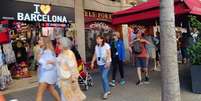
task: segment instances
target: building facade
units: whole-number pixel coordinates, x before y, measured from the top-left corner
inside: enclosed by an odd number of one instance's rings
[[[86,32],[85,34],[86,28],[86,13],[87,11],[92,13],[93,15],[95,11],[98,15],[97,16],[101,18],[103,20],[111,20],[111,13],[117,11],[131,7],[131,5],[126,3],[128,2],[125,0],[113,1],[115,0],[17,0],[15,1],[24,2],[29,2],[43,4],[49,4],[57,6],[67,7],[74,8],[75,17],[75,21],[73,25],[74,28],[77,34],[76,33],[76,37],[78,48],[78,49],[83,59],[86,60],[87,48],[86,37]],[[121,35],[127,39],[127,36],[126,25],[121,25],[124,26],[120,28],[123,33],[123,35]],[[95,22],[101,22],[99,18],[97,18]],[[109,26],[111,25],[111,21],[107,21],[109,22]],[[104,16],[108,16],[109,17],[104,17]],[[106,21],[101,21],[104,22]],[[90,16],[89,18],[91,18]]]

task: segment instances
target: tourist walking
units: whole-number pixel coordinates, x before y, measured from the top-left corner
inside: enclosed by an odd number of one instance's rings
[[[109,79],[109,73],[111,61],[111,54],[110,47],[108,43],[105,43],[105,40],[103,36],[98,35],[96,38],[97,45],[95,47],[95,52],[92,60],[91,67],[93,70],[95,61],[97,61],[97,64],[99,69],[101,73],[102,81],[103,90],[104,92],[103,99],[107,99],[108,97],[111,93],[110,90],[109,81],[108,77]]]
[[[148,68],[147,63],[148,53],[145,47],[146,44],[150,44],[150,42],[149,42],[142,37],[142,32],[140,31],[137,32],[137,37],[135,41],[134,39],[133,46],[133,53],[134,51],[136,58],[135,63],[136,69],[137,67],[137,72],[138,80],[136,84],[136,85],[140,85],[144,83],[142,82],[149,83]],[[145,75],[145,77],[142,81],[142,73],[144,72],[141,71],[144,71]]]
[[[63,37],[59,39],[59,48],[61,49],[61,53],[59,54],[57,58],[58,64],[58,74],[59,82],[58,82],[61,92],[61,101],[82,101],[87,98],[81,90],[79,86],[78,81],[79,73],[77,69],[77,63],[76,58],[73,52],[70,50],[72,45],[70,40],[68,38],[64,37]]]
[[[148,64],[147,62],[148,67],[149,67],[154,71],[160,71],[157,69],[156,56],[156,46],[159,42],[159,40],[155,38],[153,33],[152,33],[149,28],[150,27],[146,28],[145,32],[143,38],[144,36],[144,39],[150,42],[150,44],[146,44],[145,46],[149,56],[148,59]]]
[[[43,96],[46,90],[48,90],[52,95],[55,99],[55,101],[60,101],[60,99],[59,95],[56,90],[54,86],[57,80],[57,74],[55,62],[56,59],[53,47],[51,41],[48,37],[40,37],[38,43],[40,47],[40,52],[37,57],[38,63],[39,63],[38,74],[38,79],[39,83],[38,88],[36,99],[36,101],[43,101]]]
[[[125,84],[124,75],[124,69],[123,64],[125,60],[125,49],[124,45],[123,40],[120,39],[120,34],[119,32],[115,32],[114,36],[113,34],[114,41],[112,42],[111,43],[112,62],[112,82],[109,84],[114,87],[116,84],[116,73],[117,69],[119,69],[121,80],[120,79],[120,84],[123,85]]]
[[[160,32],[156,32],[156,37],[155,37],[158,41],[158,43],[156,45],[156,59],[157,65],[156,66],[156,70],[159,70],[160,72]]]

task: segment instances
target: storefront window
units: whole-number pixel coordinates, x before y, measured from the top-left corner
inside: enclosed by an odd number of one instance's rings
[[[96,37],[97,35],[101,35],[105,36],[107,42],[108,41],[109,41],[113,33],[113,30],[110,24],[109,23],[101,22],[95,22],[90,24],[89,23],[89,27],[85,29],[85,33],[86,49],[86,54],[87,58],[86,56],[87,61],[90,61],[92,58],[94,51],[94,50],[96,43]]]

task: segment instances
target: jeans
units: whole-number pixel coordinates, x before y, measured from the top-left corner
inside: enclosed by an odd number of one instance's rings
[[[102,84],[104,92],[104,93],[108,93],[106,92],[110,91],[109,81],[108,77],[109,79],[109,69],[104,66],[106,65],[100,65],[97,67],[99,67],[101,74]]]
[[[118,56],[114,58],[113,59],[113,63],[112,61],[113,67],[112,76],[112,80],[115,80],[116,78],[116,73],[117,69],[119,69],[120,75],[122,80],[123,78],[124,80],[124,74],[123,61],[121,60],[119,60]]]

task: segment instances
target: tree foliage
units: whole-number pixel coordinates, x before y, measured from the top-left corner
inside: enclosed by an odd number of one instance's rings
[[[190,20],[191,27],[196,28],[200,31],[201,31],[201,23],[197,18],[196,16],[191,15],[189,16]]]
[[[192,46],[193,47],[188,48],[188,53],[190,57],[191,63],[194,65],[201,65],[201,40],[199,40],[199,41]],[[191,15],[189,16],[190,20],[191,27],[199,29],[198,30],[200,34],[201,31],[201,23],[197,18],[196,16]]]

